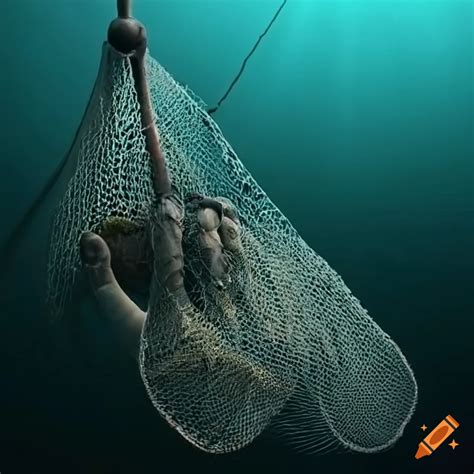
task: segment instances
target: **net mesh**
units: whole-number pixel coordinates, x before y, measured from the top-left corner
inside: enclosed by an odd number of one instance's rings
[[[97,231],[108,218],[115,217],[124,218],[139,226],[144,226],[148,221],[153,200],[152,167],[145,145],[145,140],[140,128],[140,110],[136,97],[130,61],[121,58],[108,46],[104,45],[99,73],[92,99],[86,112],[87,118],[78,134],[69,159],[76,162],[72,176],[53,222],[48,267],[48,289],[47,298],[53,317],[60,317],[69,298],[77,273],[80,269],[79,241],[84,230]]]
[[[230,263],[230,282],[220,291],[210,282],[196,253],[193,216],[183,212],[185,275],[190,299],[170,297],[154,277],[151,284],[149,308],[141,339],[140,369],[149,397],[160,414],[191,443],[208,452],[221,453],[240,449],[269,427],[297,448],[312,452],[334,444],[358,451],[371,452],[387,448],[400,437],[413,412],[417,395],[416,383],[410,367],[397,346],[369,316],[338,275],[303,240],[244,167],[200,102],[178,83],[153,58],[147,56],[147,73],[161,144],[178,199],[197,193],[232,204],[240,219],[240,247],[227,255]],[[56,312],[61,312],[69,296],[80,261],[78,241],[83,231],[98,229],[109,216],[122,216],[140,225],[154,225],[154,211],[151,167],[140,128],[139,110],[129,60],[116,55],[106,46],[100,74],[100,93],[91,106],[95,111],[83,126],[75,171],[55,219],[52,236],[49,271],[49,300]]]

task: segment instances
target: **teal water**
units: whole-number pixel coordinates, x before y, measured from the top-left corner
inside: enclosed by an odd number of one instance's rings
[[[470,1],[375,1],[290,1],[248,64],[245,75],[214,117],[248,169],[305,239],[336,270],[382,328],[397,342],[415,370],[420,392],[418,408],[402,439],[389,451],[376,455],[334,455],[307,459],[262,441],[236,454],[214,458],[195,451],[165,427],[147,401],[133,364],[120,358],[103,328],[91,321],[81,344],[87,348],[58,363],[49,353],[47,341],[36,336],[47,332],[47,326],[35,320],[34,310],[19,322],[2,313],[0,336],[5,351],[0,410],[0,472],[158,472],[166,469],[208,471],[377,473],[420,472],[472,472],[474,446],[473,372],[474,170],[473,64],[474,6]],[[113,0],[77,1],[3,1],[1,7],[2,56],[0,97],[2,124],[0,128],[1,157],[0,242],[4,239],[66,151],[77,127],[93,84],[108,23],[116,14]],[[151,53],[180,81],[187,84],[210,105],[215,104],[237,72],[241,62],[279,5],[280,1],[156,1],[135,0],[134,15],[147,25]],[[413,455],[422,436],[419,425],[433,426],[450,412],[460,423],[457,451],[443,445],[432,457],[415,462]],[[22,342],[7,336],[20,331]]]

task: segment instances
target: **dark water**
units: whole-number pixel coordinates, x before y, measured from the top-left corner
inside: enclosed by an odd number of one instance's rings
[[[251,60],[245,75],[215,118],[245,165],[310,245],[338,271],[378,324],[398,343],[414,370],[420,389],[418,408],[402,439],[389,451],[374,455],[350,454],[305,458],[260,440],[238,453],[214,457],[191,448],[161,421],[146,397],[135,365],[119,353],[107,328],[91,318],[81,321],[81,334],[72,345],[59,328],[51,329],[38,315],[34,303],[39,257],[23,262],[24,287],[1,287],[2,294],[16,295],[19,310],[3,305],[0,326],[0,473],[102,473],[197,472],[472,473],[474,468],[473,352],[474,274],[473,2],[452,0],[440,1],[291,1]],[[66,151],[78,125],[94,80],[106,27],[115,14],[113,0],[3,1],[0,6],[1,41],[1,159],[0,240],[4,239]],[[278,6],[279,1],[136,1],[135,15],[148,26],[151,53],[180,81],[188,84],[207,102],[214,105],[237,71],[242,60]],[[415,461],[413,455],[422,436],[421,424],[432,427],[449,413],[462,424],[454,436],[460,445],[454,452],[445,444],[429,458]]]

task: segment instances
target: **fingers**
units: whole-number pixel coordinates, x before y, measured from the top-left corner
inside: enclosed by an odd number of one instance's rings
[[[162,286],[172,293],[180,292],[184,286],[184,261],[182,245],[182,231],[181,227],[182,213],[182,208],[180,203],[171,196],[161,197],[152,218],[152,245],[155,259],[154,264],[154,271],[155,275]]]
[[[208,232],[216,230],[221,224],[222,220],[222,213],[220,216],[214,209],[210,208],[202,208],[197,211],[197,215],[199,223],[202,229]]]
[[[223,208],[223,216],[221,224],[218,230],[220,238],[225,250],[235,254],[243,251],[241,237],[241,226],[237,211],[231,202],[227,198],[218,197],[217,199],[221,204]]]
[[[199,244],[201,257],[210,274],[213,281],[217,288],[224,289],[229,281],[228,275],[229,271],[229,265],[228,260],[223,251],[223,246],[217,230],[212,231],[204,231],[199,234]]]
[[[114,327],[124,348],[134,356],[138,358],[138,354],[141,332],[145,318],[145,314],[126,294],[119,285],[113,273],[111,266],[111,257],[109,249],[105,241],[98,235],[88,231],[82,235],[80,245],[82,262],[88,274],[93,291],[105,317],[114,323]]]
[[[241,238],[240,225],[230,218],[224,215],[220,228],[219,226],[219,235],[224,248],[226,250],[232,253],[238,253],[242,251],[242,243]]]
[[[231,269],[229,255],[241,251],[242,247],[240,236],[240,223],[235,208],[229,200],[219,197],[214,199],[200,195],[194,194],[186,198],[186,211],[188,218],[188,224],[191,229],[197,225],[200,231],[192,235],[198,239],[199,256],[216,287],[224,289],[230,281],[229,274]]]

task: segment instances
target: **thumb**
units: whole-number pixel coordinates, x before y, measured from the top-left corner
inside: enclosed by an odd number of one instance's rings
[[[88,274],[91,285],[97,300],[106,318],[114,322],[119,338],[126,349],[134,355],[138,356],[139,343],[142,329],[145,318],[145,314],[127,295],[118,284],[111,267],[111,253],[106,243],[98,234],[87,232],[82,235],[80,242],[80,249],[81,259]]]
[[[92,232],[86,232],[81,236],[80,245],[81,259],[84,266],[87,270],[92,287],[95,292],[99,290],[106,285],[110,284],[114,285],[117,284],[115,277],[111,268],[111,256],[110,251],[105,241],[98,235]]]

